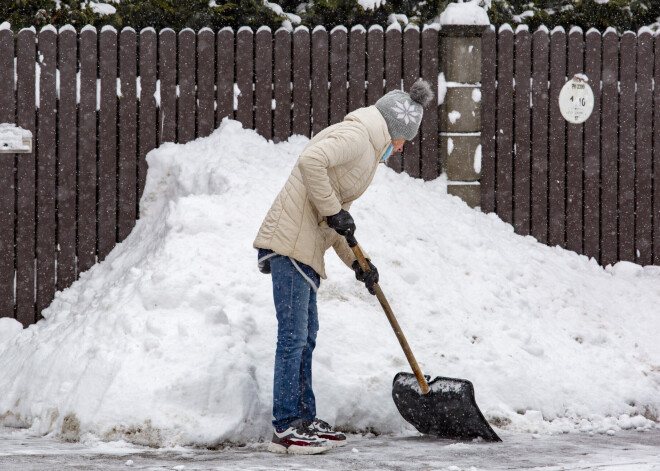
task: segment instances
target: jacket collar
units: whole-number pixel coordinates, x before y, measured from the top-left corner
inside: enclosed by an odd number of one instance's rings
[[[391,137],[388,130],[386,122],[382,115],[375,106],[368,106],[356,110],[348,114],[344,119],[348,121],[356,121],[364,125],[368,132],[371,144],[375,150],[377,160],[381,157],[391,142]]]

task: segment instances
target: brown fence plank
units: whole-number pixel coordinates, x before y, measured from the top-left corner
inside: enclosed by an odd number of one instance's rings
[[[493,27],[488,27],[482,35],[482,118],[481,139],[482,153],[481,176],[480,180],[481,186],[481,210],[486,213],[495,212],[496,208],[495,187],[496,179],[496,72],[497,56],[496,52],[497,42],[497,36]]]
[[[660,216],[660,178],[654,176],[653,183],[653,256],[652,260],[654,265],[660,265]],[[660,123],[660,86],[656,86],[660,83],[660,36],[656,36],[654,46],[654,55],[655,59],[654,70],[654,83],[656,84],[653,94],[653,119],[654,123]],[[653,169],[660,169],[660,125],[656,124],[653,130]]]
[[[653,173],[652,160],[652,135],[653,123],[652,119],[653,91],[653,35],[647,31],[641,33],[638,38],[637,53],[637,87],[636,110],[636,134],[635,138],[636,148],[635,177],[635,241],[636,263],[643,265],[648,265],[652,263],[652,177]]]
[[[76,163],[77,88],[77,35],[75,31],[70,29],[60,31],[59,40],[59,63],[60,77],[57,158],[57,238],[59,248],[57,258],[57,290],[62,290],[69,286],[75,281],[76,273],[76,177],[77,170]]]
[[[15,117],[14,64],[15,51],[14,50],[14,33],[9,29],[4,29],[0,31],[0,82],[2,85],[0,88],[0,122],[7,123],[15,123]]]
[[[366,76],[366,31],[363,26],[359,25],[353,27],[350,32],[349,57],[349,99],[348,110],[349,112],[365,106],[366,102],[365,80]]]
[[[139,70],[141,86],[139,105],[139,136],[138,143],[139,147],[138,168],[138,202],[142,196],[146,179],[147,170],[146,155],[157,146],[157,106],[155,97],[157,78],[157,34],[153,28],[145,28],[140,33],[140,39]]]
[[[312,110],[312,134],[316,134],[328,126],[329,114],[329,92],[328,88],[329,78],[329,43],[328,34],[324,27],[318,25],[312,32],[312,92],[311,96]]]
[[[238,97],[238,107],[236,111],[236,119],[241,122],[244,128],[253,129],[254,125],[253,112],[254,95],[253,90],[253,31],[248,27],[241,27],[238,31],[236,37],[236,81],[240,91]]]
[[[177,35],[173,30],[169,29],[160,30],[159,37],[159,61],[158,65],[160,89],[160,106],[158,122],[159,124],[159,143],[171,142],[175,142],[177,138],[177,132],[176,123],[177,119],[176,110],[177,105],[176,90]]]
[[[14,261],[15,253],[14,249],[15,203],[15,175],[14,171],[16,155],[11,154],[3,154],[0,159],[0,317],[14,317]],[[14,59],[15,55],[13,30],[5,29],[0,31],[0,85],[0,122],[15,123],[16,104],[14,87],[15,79]]]
[[[373,105],[383,95],[384,85],[384,32],[381,26],[377,25],[369,28],[367,42],[367,105]]]
[[[653,122],[656,123],[653,129],[653,169],[660,169],[660,127],[657,123],[660,123],[660,87],[656,85],[660,83],[660,36],[655,36],[654,50],[655,62],[653,72],[654,83],[656,84],[653,90]],[[653,265],[660,265],[660,215],[660,185],[660,178],[654,175],[653,183]]]
[[[114,246],[116,241],[117,215],[116,201],[117,189],[117,146],[116,142],[117,136],[117,32],[110,28],[104,28],[100,35],[99,57],[100,62],[101,98],[99,114],[98,211],[98,260],[102,262]]]
[[[57,105],[56,73],[57,65],[57,34],[54,28],[45,28],[38,34],[38,64],[40,69],[37,150],[37,243],[36,247],[37,263],[37,319],[39,319],[42,310],[48,306],[54,297],[55,289],[56,224],[55,200],[56,186],[56,145]]]
[[[137,216],[137,96],[136,80],[137,76],[137,58],[136,54],[137,42],[136,32],[131,28],[124,28],[120,34],[119,63],[121,90],[119,102],[119,143],[117,195],[118,208],[117,227],[118,241],[123,241],[129,234],[134,227]]]
[[[195,126],[196,104],[195,78],[196,60],[196,35],[194,31],[190,29],[183,29],[178,36],[178,85],[177,126],[178,131],[177,136],[177,142],[184,143],[194,140],[196,132]]]
[[[16,245],[16,319],[26,327],[36,321],[35,308],[35,190],[35,152],[28,154],[22,154],[17,164],[17,198]],[[19,32],[16,45],[17,57],[16,63],[17,77],[17,124],[24,129],[30,130],[35,137],[36,120],[35,111],[35,62],[36,58],[35,35],[34,30],[24,29]]]
[[[293,40],[293,114],[292,133],[309,137],[310,135],[310,69],[310,41],[309,30],[305,27],[298,27],[294,33]],[[327,78],[326,80],[326,90],[327,88]]]
[[[584,245],[583,251],[585,255],[600,259],[600,164],[601,116],[600,110],[601,98],[601,35],[597,30],[593,29],[587,32],[586,36],[585,59],[585,71],[594,95],[594,107],[591,117],[585,122],[584,129]]]
[[[433,180],[439,175],[440,169],[438,151],[438,103],[437,98],[434,98],[424,111],[423,119],[421,125],[421,177],[425,180]],[[422,35],[422,53],[421,76],[430,83],[434,93],[434,97],[438,97],[438,71],[439,67],[438,44],[438,29],[430,27],[423,30]],[[382,77],[380,81],[382,85]]]
[[[272,139],[272,84],[273,80],[272,75],[272,36],[270,28],[262,27],[256,32],[255,43],[255,129],[259,134],[267,139]]]
[[[497,214],[502,220],[511,224],[513,220],[513,148],[512,144],[513,126],[513,66],[514,42],[513,33],[510,28],[500,28],[498,42],[497,87],[497,153],[496,200]]]
[[[549,32],[544,28],[540,28],[533,35],[533,43],[532,76],[533,80],[532,93],[532,142],[531,165],[531,227],[530,234],[542,243],[547,243],[548,237],[548,138],[549,116],[548,112],[549,102]]]
[[[411,87],[420,76],[420,32],[418,26],[407,26],[404,32],[403,79],[405,92],[409,91]],[[420,139],[418,134],[415,138],[405,144],[403,152],[403,168],[409,175],[416,178],[420,177]]]
[[[234,41],[234,34],[231,28],[225,27],[218,32],[217,37],[217,102],[216,127],[219,126],[223,118],[227,117],[233,119],[234,115],[234,60],[235,56]]]
[[[205,137],[210,135],[215,128],[215,89],[215,34],[210,28],[203,28],[199,33],[197,41],[197,85],[198,89],[197,124],[197,133],[198,137]]]
[[[97,150],[96,146],[97,126],[97,32],[92,28],[87,28],[80,34],[80,53],[81,73],[79,116],[78,149],[78,203],[77,240],[78,274],[87,270],[95,263],[96,253],[96,239],[97,223],[96,206]]]
[[[333,28],[330,35],[330,124],[334,124],[343,120],[347,112],[347,89],[346,85],[347,81],[348,37],[346,28],[342,26]]]
[[[565,247],[566,211],[565,197],[566,155],[565,151],[566,139],[566,122],[560,112],[558,104],[559,93],[566,80],[566,33],[561,29],[555,29],[551,34],[550,57],[551,62],[550,71],[550,104],[549,111],[550,115],[549,162],[549,220],[548,245]]]
[[[385,34],[385,56],[387,59],[385,62],[385,82],[386,92],[401,88],[402,74],[402,34],[400,26],[398,24],[389,26]],[[387,161],[388,166],[397,172],[403,171],[403,159],[400,153],[391,155]]]
[[[601,172],[601,265],[613,264],[617,261],[618,245],[617,229],[618,219],[617,215],[618,169],[618,142],[617,133],[612,131],[618,128],[618,119],[619,111],[618,102],[619,38],[616,32],[608,29],[603,36],[602,58],[603,56],[602,73],[603,91],[602,89],[601,122],[606,124],[610,132],[602,132]]]
[[[291,133],[291,71],[292,67],[291,50],[291,34],[284,28],[279,28],[276,32],[274,38],[274,82],[273,86],[274,90],[275,106],[273,122],[274,128],[274,141],[279,142],[286,141]]]
[[[636,70],[636,35],[631,32],[627,32],[622,35],[620,49],[621,63],[620,67],[619,126],[619,216],[619,260],[635,261],[635,203],[634,199],[635,193],[634,187],[635,181],[635,92]]]
[[[514,207],[513,222],[516,233],[526,235],[530,234],[531,198],[531,153],[530,106],[531,50],[531,35],[528,29],[522,28],[515,33],[515,120],[514,129],[515,149],[514,162]]]
[[[581,254],[583,249],[583,128],[583,124],[577,124],[567,123],[566,188],[566,248]],[[584,70],[583,58],[584,54],[584,40],[582,31],[576,28],[570,31],[568,41],[568,64],[567,75],[569,79],[578,74],[583,74]]]

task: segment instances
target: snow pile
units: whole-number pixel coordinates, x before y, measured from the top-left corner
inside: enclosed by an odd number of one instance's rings
[[[439,21],[441,25],[489,25],[490,21],[486,10],[490,7],[490,0],[486,0],[485,5],[483,0],[471,0],[466,3],[462,0],[458,0],[458,3],[449,3],[443,12],[439,16]]]
[[[233,121],[226,121],[212,136],[183,145],[166,144],[148,155],[149,170],[140,219],[131,235],[70,288],[59,294],[39,323],[23,331],[13,319],[0,321],[0,424],[25,427],[75,440],[90,432],[104,439],[119,439],[153,445],[238,443],[269,438],[273,362],[277,329],[269,277],[258,273],[252,241],[265,214],[307,140],[298,136],[278,145],[267,141]],[[424,373],[472,380],[482,412],[496,425],[527,432],[596,431],[652,427],[660,409],[660,315],[660,267],[641,267],[624,262],[605,270],[585,257],[537,243],[533,238],[519,236],[496,216],[469,209],[461,200],[447,195],[445,179],[425,183],[381,166],[369,190],[352,208],[359,240],[380,271],[381,284]],[[376,299],[355,280],[353,274],[331,251],[327,255],[328,277],[319,290],[320,329],[314,367],[319,416],[349,431],[372,430],[387,433],[410,433],[411,427],[400,417],[391,399],[391,380],[398,371],[410,371],[407,362]]]

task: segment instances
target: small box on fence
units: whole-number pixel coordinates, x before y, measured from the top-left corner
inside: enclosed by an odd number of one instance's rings
[[[0,123],[0,154],[28,153],[32,153],[32,141],[33,137],[31,132],[16,126],[15,124],[7,123]]]

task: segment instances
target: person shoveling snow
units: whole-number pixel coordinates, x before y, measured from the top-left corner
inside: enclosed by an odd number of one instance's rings
[[[302,152],[287,181],[272,205],[262,224],[254,244],[258,252],[258,266],[262,273],[271,274],[278,329],[274,374],[273,401],[274,430],[269,450],[278,453],[316,454],[347,443],[345,435],[336,431],[326,422],[316,417],[316,406],[312,383],[312,356],[319,326],[316,296],[322,278],[326,278],[323,255],[331,245],[346,265],[353,269],[358,280],[364,283],[369,292],[384,298],[378,286],[378,271],[372,262],[361,255],[354,236],[356,225],[349,211],[351,204],[365,192],[373,179],[378,163],[385,162],[392,152],[400,152],[406,141],[412,140],[418,132],[424,108],[434,97],[428,82],[420,79],[410,88],[410,93],[394,90],[382,97],[372,106],[361,108],[347,115],[343,121],[327,128],[312,139]],[[428,387],[420,373],[421,380],[428,394]]]

